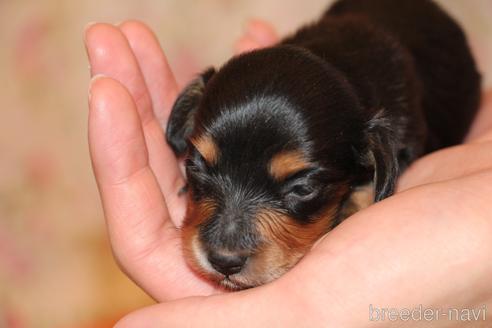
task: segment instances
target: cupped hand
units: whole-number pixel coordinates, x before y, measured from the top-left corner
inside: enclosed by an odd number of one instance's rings
[[[251,290],[207,297],[199,296],[221,293],[216,288],[195,275],[186,265],[182,256],[177,228],[184,214],[186,200],[177,195],[184,182],[177,161],[164,139],[162,130],[178,90],[175,80],[155,37],[147,27],[137,22],[126,22],[117,27],[105,24],[95,24],[87,29],[85,39],[93,76],[90,89],[89,140],[92,161],[103,204],[114,254],[124,271],[152,296],[160,301],[195,296],[146,308],[124,318],[117,327],[160,327],[165,326],[236,327],[313,327],[322,326],[345,327],[368,327],[377,322],[369,322],[369,305],[392,307],[412,307],[421,304],[428,307],[473,307],[483,304],[492,305],[492,289],[489,282],[492,271],[489,255],[492,251],[492,221],[490,207],[492,191],[492,140],[490,125],[478,120],[469,138],[469,143],[434,153],[416,162],[401,178],[398,194],[353,216],[323,238],[293,270],[273,283]],[[247,33],[237,44],[237,51],[254,49],[274,43],[277,37],[268,24],[258,21],[251,24]],[[478,117],[489,117],[492,110],[492,92]],[[443,320],[434,322],[436,327],[458,325]],[[426,322],[412,322],[407,325],[415,328]]]
[[[116,328],[153,327],[356,327],[462,327],[467,324],[473,327],[490,327],[490,314],[486,311],[492,307],[492,132],[490,128],[481,130],[469,143],[436,152],[421,159],[404,174],[397,194],[352,216],[320,240],[298,265],[279,279],[267,285],[236,293],[183,299],[151,306],[128,315],[117,324]],[[374,309],[394,309],[403,313],[420,308],[433,310],[431,320],[416,315],[414,319],[391,320],[387,314],[384,321]],[[468,322],[439,314],[435,311],[477,311],[478,320]],[[492,91],[488,94],[481,112],[492,112]]]

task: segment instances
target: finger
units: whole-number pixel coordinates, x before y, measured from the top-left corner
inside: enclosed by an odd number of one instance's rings
[[[206,298],[202,297],[195,297],[151,306],[130,314],[116,324],[115,328],[160,327],[199,327],[203,328],[238,327],[289,327],[294,326],[295,322],[289,312],[284,310],[289,308],[288,301],[285,297],[281,298],[273,288],[262,287],[236,293],[220,295]]]
[[[142,73],[151,97],[154,113],[163,127],[166,126],[168,117],[173,104],[178,92],[178,87],[173,73],[157,39],[153,32],[143,23],[136,21],[127,21],[119,25],[120,30],[125,35],[136,58]]]
[[[419,159],[410,166],[401,176],[398,181],[397,191],[399,192],[421,185],[443,181],[458,178],[492,168],[492,142],[470,142],[463,144],[446,148],[429,154]],[[471,157],[474,161],[469,161]]]
[[[249,36],[253,40],[261,47],[267,47],[272,45],[278,42],[279,37],[274,27],[269,23],[265,21],[258,19],[253,19],[248,22],[246,29],[246,36]]]
[[[171,109],[178,92],[178,86],[164,54],[155,35],[145,24],[135,21],[126,21],[118,26],[128,41],[142,73],[151,98],[153,111],[163,129],[167,126],[167,120]],[[176,225],[180,225],[184,216],[185,198],[180,196],[176,189],[180,189],[186,184],[179,168],[178,163],[172,150],[164,140],[163,133],[160,129],[156,128],[148,134],[158,149],[155,153],[155,162],[152,156],[155,152],[151,151],[151,167],[155,168],[154,172],[161,186],[166,201],[171,212],[171,216]]]
[[[90,63],[91,71],[92,76],[102,74],[121,82],[128,90],[133,97],[140,115],[140,120],[144,126],[154,119],[151,100],[142,75],[137,62],[126,39],[119,29],[111,25],[99,23],[89,26],[85,32],[85,42]]]
[[[127,88],[135,102],[138,110],[148,151],[150,166],[156,177],[165,199],[168,204],[168,209],[171,214],[171,218],[175,224],[179,225],[184,216],[186,198],[178,196],[178,192],[184,186],[184,181],[176,159],[166,142],[160,125],[155,118],[152,108],[152,101],[138,63],[126,38],[117,27],[106,24],[94,24],[87,29],[85,38],[92,74],[103,74],[121,82]]]
[[[188,268],[181,250],[180,237],[175,227],[169,219],[169,214],[153,172],[149,167],[148,154],[139,116],[133,99],[124,86],[112,79],[103,77],[95,77],[91,83],[90,91],[89,132],[89,143],[92,162],[102,201],[113,251],[122,268],[146,291],[157,300],[165,300],[192,295],[208,295],[216,291],[209,283],[199,279]],[[170,284],[169,288],[163,288],[163,284]]]
[[[261,47],[257,42],[253,40],[248,36],[243,36],[245,37],[242,37],[235,43],[234,48],[234,53],[237,55],[243,53],[252,51],[261,48]]]
[[[239,54],[270,46],[278,41],[278,37],[274,28],[268,23],[258,19],[254,19],[249,21],[245,28],[244,35],[235,43],[234,48],[234,53]]]
[[[177,236],[177,232],[171,227],[165,203],[156,180],[148,164],[148,154],[138,114],[132,98],[121,84],[109,78],[95,77],[91,83],[90,91],[89,132],[89,144],[92,163],[101,196],[111,242],[117,258],[122,261],[135,259],[148,252],[159,242],[163,232],[167,233],[171,239]],[[122,263],[127,269],[131,267]]]

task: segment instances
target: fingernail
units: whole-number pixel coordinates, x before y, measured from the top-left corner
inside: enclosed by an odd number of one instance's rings
[[[85,25],[83,33],[83,41],[87,56],[89,57],[89,61],[90,59],[89,52],[87,46],[87,32],[89,28],[95,24],[97,23],[95,22],[90,22]]]
[[[86,24],[84,28],[83,35],[84,44],[88,43],[87,42],[87,32],[90,28],[91,27],[97,23],[98,22],[90,22]]]
[[[92,95],[92,93],[91,92],[93,84],[98,80],[102,78],[106,78],[107,76],[103,74],[95,74],[91,79],[89,83],[88,94],[88,100],[90,103]]]
[[[89,22],[85,25],[84,30],[84,35],[85,35],[88,29],[92,26],[98,22],[93,21],[91,22]]]

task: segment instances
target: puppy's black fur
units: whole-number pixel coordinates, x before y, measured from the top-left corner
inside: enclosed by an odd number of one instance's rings
[[[167,140],[178,155],[188,154],[187,173],[193,203],[212,198],[215,205],[211,215],[196,228],[205,253],[221,249],[253,256],[267,238],[258,231],[258,209],[267,209],[288,215],[299,225],[309,227],[327,207],[334,208],[331,228],[349,214],[344,210],[354,188],[373,182],[376,202],[393,194],[398,175],[415,159],[431,151],[456,144],[462,141],[477,110],[480,94],[480,77],[461,28],[433,2],[425,0],[342,0],[337,2],[316,22],[301,29],[275,46],[241,55],[230,60],[217,72],[210,68],[186,88],[178,98],[172,111],[167,130]],[[280,181],[273,178],[267,168],[275,154],[297,150],[309,165]],[[205,135],[211,137],[218,151],[217,160],[209,164],[189,140]],[[193,218],[187,218],[186,224],[192,224]]]

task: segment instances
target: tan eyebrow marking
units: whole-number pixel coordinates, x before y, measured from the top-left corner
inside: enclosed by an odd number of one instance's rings
[[[202,156],[208,164],[212,165],[216,164],[219,156],[219,150],[217,145],[214,141],[211,136],[202,136],[195,139],[191,139],[191,142]]]
[[[311,165],[306,159],[300,151],[296,150],[292,151],[284,151],[276,154],[271,160],[269,164],[269,171],[272,176],[277,180],[281,180],[292,174],[307,168]]]

